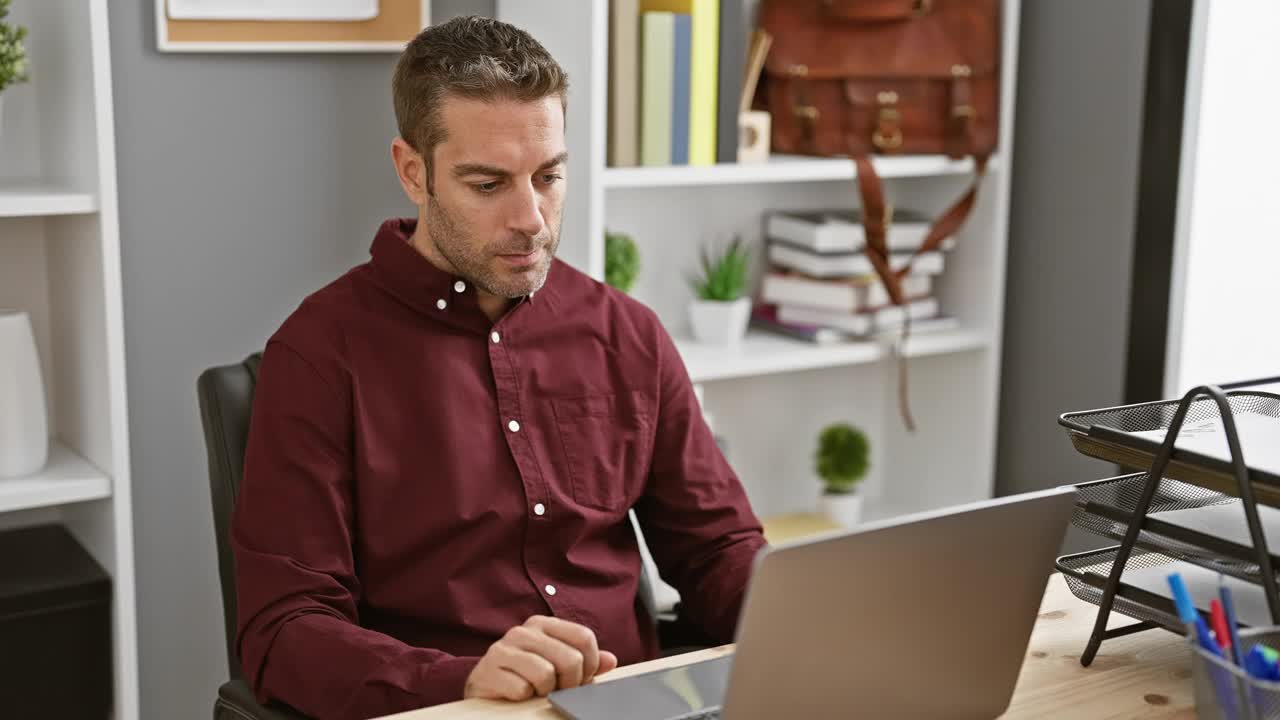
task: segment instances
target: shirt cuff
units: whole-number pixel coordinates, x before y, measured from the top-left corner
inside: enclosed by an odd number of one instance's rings
[[[426,706],[435,705],[462,700],[467,679],[481,658],[469,656],[443,658],[427,666],[422,691],[422,697]]]

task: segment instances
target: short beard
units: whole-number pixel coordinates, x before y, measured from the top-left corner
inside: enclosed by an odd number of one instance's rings
[[[469,227],[458,220],[431,194],[428,198],[426,217],[426,234],[431,243],[457,274],[478,288],[494,296],[511,299],[527,296],[537,291],[544,285],[558,245],[560,228],[548,228],[549,240],[544,236],[525,238],[520,247],[478,247]],[[498,252],[531,250],[539,247],[544,249],[543,257],[536,266],[523,272],[505,276],[495,271],[491,263]]]

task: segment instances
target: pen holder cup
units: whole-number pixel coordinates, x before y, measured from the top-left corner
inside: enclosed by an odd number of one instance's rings
[[[1261,680],[1250,676],[1246,671],[1229,660],[1217,657],[1200,647],[1193,638],[1188,640],[1192,653],[1192,676],[1197,717],[1202,719],[1221,720],[1280,720],[1280,681]],[[1280,627],[1269,626],[1239,630],[1239,640],[1246,654],[1256,643],[1280,650]]]

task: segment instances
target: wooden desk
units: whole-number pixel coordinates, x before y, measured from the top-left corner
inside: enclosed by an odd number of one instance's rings
[[[1010,708],[1004,718],[1089,718],[1094,719],[1195,718],[1188,652],[1179,637],[1162,630],[1152,630],[1106,641],[1091,667],[1083,668],[1078,662],[1096,616],[1096,607],[1072,597],[1060,574],[1050,578]],[[383,720],[434,720],[438,718],[521,718],[558,720],[562,717],[542,698],[520,703],[468,700],[390,716]],[[624,667],[597,678],[601,682],[712,657],[732,650],[732,645]],[[1113,625],[1124,625],[1133,621],[1112,613]]]

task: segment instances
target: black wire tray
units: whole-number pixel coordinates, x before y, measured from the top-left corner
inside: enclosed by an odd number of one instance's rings
[[[1125,582],[1125,572],[1137,568],[1155,568],[1181,560],[1260,586],[1272,624],[1280,623],[1280,594],[1277,590],[1277,558],[1270,551],[1258,505],[1280,506],[1280,470],[1249,467],[1237,420],[1248,413],[1280,419],[1280,395],[1201,384],[1177,399],[1067,413],[1058,417],[1078,452],[1143,472],[1123,480],[1102,481],[1097,497],[1084,501],[1078,524],[1108,537],[1120,537],[1120,546],[1060,557],[1057,565],[1075,596],[1099,606],[1094,627],[1079,662],[1086,667],[1093,662],[1103,641],[1155,626],[1182,633],[1172,601]],[[1202,431],[1194,426],[1218,418],[1229,452],[1228,461],[1175,445],[1175,435]],[[1232,526],[1231,507],[1212,509],[1203,504],[1204,514],[1193,512],[1186,518],[1160,519],[1183,501],[1212,504],[1219,502],[1212,493],[1238,498],[1249,539],[1240,541]],[[1126,627],[1108,628],[1108,616],[1113,609],[1142,621]],[[1190,492],[1170,482],[1201,487],[1211,493]],[[1271,439],[1254,437],[1251,444],[1264,447]],[[1205,535],[1212,528],[1231,540]],[[1141,489],[1134,498],[1132,488],[1121,485],[1138,485]]]
[[[1059,417],[1059,424],[1066,429],[1075,449],[1083,454],[1138,470],[1150,469],[1160,450],[1161,440],[1136,437],[1129,433],[1168,429],[1178,409],[1181,400],[1165,400],[1154,402],[1066,413]],[[1239,493],[1231,462],[1187,450],[1175,449],[1164,476],[1232,495]],[[1280,418],[1280,395],[1255,391],[1233,391],[1224,393],[1233,414],[1252,413]],[[1280,507],[1280,476],[1251,467],[1249,472],[1258,501]],[[1211,397],[1201,397],[1192,401],[1187,411],[1185,423],[1194,423],[1221,417],[1218,404]]]
[[[1165,477],[1158,486],[1136,544],[1145,549],[1188,562],[1253,583],[1259,583],[1261,575],[1253,548],[1162,521],[1157,513],[1228,504],[1240,504],[1239,499]],[[1111,540],[1122,541],[1132,519],[1132,514],[1148,476],[1144,472],[1077,485],[1077,505],[1072,518],[1072,525]],[[1272,553],[1273,562],[1280,567],[1280,557]]]
[[[1078,598],[1095,605],[1101,604],[1104,587],[1120,546],[1061,556],[1054,564],[1063,575],[1071,592]],[[1117,588],[1112,609],[1134,619],[1152,624],[1181,635],[1185,633],[1172,602],[1165,598],[1122,583]],[[1159,553],[1136,551],[1130,557],[1125,567],[1130,569],[1156,567],[1173,563],[1177,559]]]

